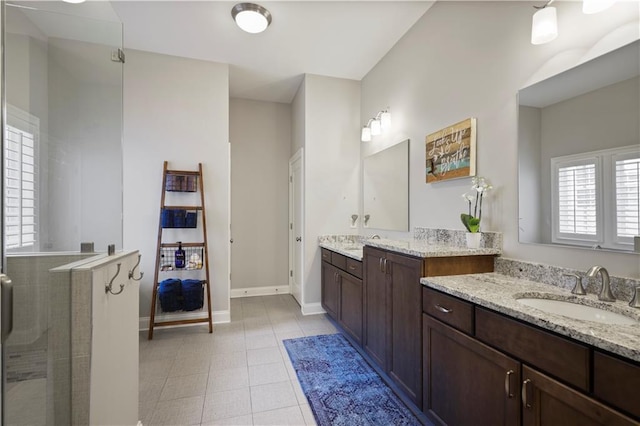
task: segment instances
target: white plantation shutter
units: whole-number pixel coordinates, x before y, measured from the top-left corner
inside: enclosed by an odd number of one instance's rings
[[[559,243],[581,244],[592,246],[601,242],[602,235],[601,168],[601,160],[596,156],[589,156],[582,155],[551,158],[553,204],[553,217],[552,240]]]
[[[615,203],[616,239],[631,238],[640,234],[640,156],[637,152],[632,154],[614,156]]]
[[[36,202],[35,139],[33,134],[7,124],[6,128],[5,167],[5,236],[6,240],[5,245],[7,249],[34,246],[36,238]]]
[[[587,164],[568,166],[559,166],[557,171],[558,215],[559,232],[563,234],[588,235],[593,236],[597,235],[597,221],[598,217],[597,210],[596,162]]]

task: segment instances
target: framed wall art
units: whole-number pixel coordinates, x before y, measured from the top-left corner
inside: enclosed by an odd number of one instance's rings
[[[430,183],[466,177],[475,176],[476,170],[476,118],[467,119],[430,134],[426,138],[426,182]]]

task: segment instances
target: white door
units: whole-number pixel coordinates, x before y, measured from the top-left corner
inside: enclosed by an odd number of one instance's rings
[[[289,279],[290,292],[302,307],[303,301],[303,228],[303,202],[304,198],[303,173],[303,149],[301,148],[289,161],[289,264],[290,268]]]

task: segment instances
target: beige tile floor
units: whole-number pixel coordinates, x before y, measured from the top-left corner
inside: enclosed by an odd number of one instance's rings
[[[324,315],[303,316],[298,305],[290,295],[278,295],[237,299],[231,301],[231,323],[214,325],[214,333],[209,335],[207,325],[155,330],[153,341],[148,341],[146,332],[140,333],[139,416],[145,426],[160,425],[316,425],[313,416],[281,340],[292,338],[337,332],[335,328]]]

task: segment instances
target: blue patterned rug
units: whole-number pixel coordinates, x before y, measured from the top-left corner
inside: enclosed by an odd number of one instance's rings
[[[335,425],[353,426],[358,425],[420,425],[420,422],[341,334],[332,334],[284,340],[284,345],[288,352],[304,392],[314,413],[317,422],[320,426]]]

